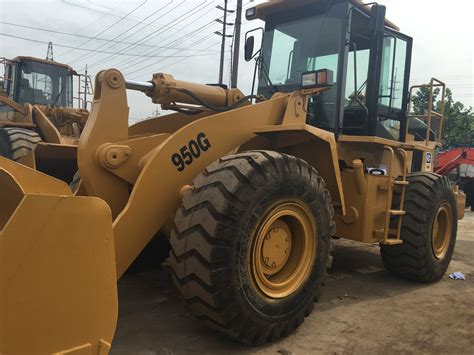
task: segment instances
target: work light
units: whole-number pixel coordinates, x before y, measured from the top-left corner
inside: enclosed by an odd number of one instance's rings
[[[333,71],[326,69],[314,71],[302,73],[302,88],[307,89],[327,86],[331,86],[334,84],[333,79]]]
[[[256,7],[252,7],[246,10],[246,19],[249,20],[254,19],[256,15]]]

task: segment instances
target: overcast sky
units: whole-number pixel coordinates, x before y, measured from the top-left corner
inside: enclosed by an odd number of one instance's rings
[[[213,32],[223,29],[214,19],[222,16],[223,12],[214,7],[223,4],[223,0],[22,0],[0,0],[0,57],[12,58],[18,55],[45,57],[49,40],[54,43],[54,59],[69,64],[78,71],[83,70],[87,64],[92,75],[102,69],[115,67],[123,71],[127,78],[137,80],[150,80],[153,72],[166,72],[174,75],[177,79],[202,83],[214,83],[218,81],[218,68],[220,45],[220,37]],[[454,93],[455,99],[474,107],[474,72],[472,15],[474,11],[474,0],[377,0],[387,6],[387,17],[397,24],[403,32],[414,38],[412,83],[426,82],[432,75],[445,81]],[[130,116],[134,120],[150,116],[156,108],[145,95],[138,93],[129,93]],[[253,65],[242,62],[238,86],[246,93],[250,92]],[[244,21],[243,32],[262,25],[258,22]],[[225,80],[229,80],[230,56],[227,52]],[[244,8],[263,1],[244,0]],[[237,0],[229,0],[229,8],[235,8]],[[13,26],[7,23],[32,27],[36,29]],[[22,39],[4,36],[4,34],[24,38]],[[42,31],[38,29],[62,32],[57,33]],[[116,55],[129,52],[130,56]],[[86,48],[96,52],[85,51],[80,49]],[[230,51],[230,40],[226,49]]]

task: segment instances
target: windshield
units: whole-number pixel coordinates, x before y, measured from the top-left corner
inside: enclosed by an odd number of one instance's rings
[[[277,90],[285,92],[290,92],[301,86],[301,76],[304,72],[322,69],[328,69],[333,71],[335,84],[332,89],[310,100],[308,122],[313,125],[328,129],[335,126],[337,110],[336,105],[339,86],[338,77],[344,25],[344,19],[347,13],[347,3],[341,3],[330,7],[326,6],[313,16],[304,18],[293,21],[289,21],[273,24],[268,24],[264,37],[262,60],[259,84],[259,93],[267,97]]]
[[[72,107],[72,77],[69,73],[67,68],[39,62],[31,61],[22,61],[20,68],[19,82],[18,103],[26,103],[48,105],[68,107]]]

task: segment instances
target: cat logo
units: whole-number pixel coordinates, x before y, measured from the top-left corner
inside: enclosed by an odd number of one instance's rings
[[[431,171],[433,170],[432,166],[433,156],[431,152],[427,152],[425,158],[425,171]]]

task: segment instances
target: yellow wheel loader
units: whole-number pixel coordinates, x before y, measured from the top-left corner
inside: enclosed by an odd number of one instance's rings
[[[333,236],[365,243],[380,243],[383,262],[391,273],[426,284],[442,278],[452,257],[456,239],[457,220],[463,217],[464,195],[452,190],[447,179],[432,172],[435,149],[440,144],[443,116],[430,112],[417,118],[425,129],[410,128],[409,86],[412,40],[385,19],[385,7],[347,0],[335,1],[272,1],[247,10],[247,19],[261,18],[266,24],[262,48],[254,52],[255,38],[247,35],[246,58],[257,57],[260,76],[257,95],[245,96],[241,91],[180,81],[168,74],[158,73],[147,83],[127,81],[117,69],[104,70],[97,75],[93,107],[77,148],[52,145],[47,155],[31,154],[30,168],[0,157],[0,354],[107,354],[111,347],[117,319],[117,281],[155,234],[166,233],[172,246],[170,264],[177,289],[194,314],[205,323],[232,338],[250,344],[261,344],[284,337],[301,325],[319,297],[326,273]],[[127,89],[142,91],[163,108],[178,112],[128,126]],[[71,190],[63,170],[70,167],[56,161],[57,157],[76,156],[80,180]],[[427,85],[431,91],[445,84],[433,80]]]
[[[88,110],[73,108],[73,77],[78,74],[69,66],[56,62],[30,57],[19,56],[11,60],[3,59],[4,69],[4,75],[1,81],[0,98],[0,155],[16,161],[20,161],[41,142],[60,144],[78,144],[78,139],[88,117]]]

